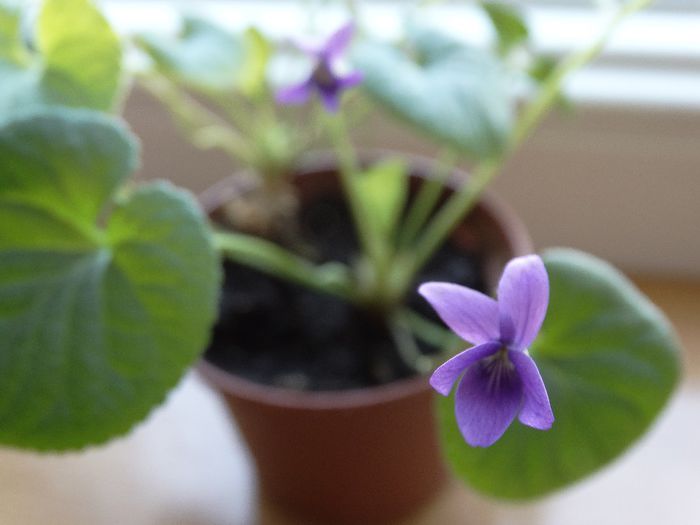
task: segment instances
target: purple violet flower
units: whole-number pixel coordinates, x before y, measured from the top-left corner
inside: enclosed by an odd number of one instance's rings
[[[354,32],[354,25],[351,21],[340,28],[328,38],[322,46],[318,47],[301,44],[296,44],[298,48],[314,59],[316,62],[309,78],[298,84],[283,88],[278,90],[275,97],[278,103],[287,105],[294,104],[302,104],[308,101],[314,90],[318,93],[326,109],[331,112],[338,111],[341,92],[362,82],[362,75],[358,70],[343,75],[338,72],[336,63],[350,43]]]
[[[498,287],[498,301],[472,289],[450,283],[430,282],[420,286],[419,291],[430,303],[445,323],[460,337],[475,345],[451,358],[435,370],[429,382],[438,393],[447,396],[458,377],[462,376],[455,395],[455,414],[460,431],[468,444],[483,447],[490,446],[501,437],[517,414],[521,423],[542,430],[550,429],[554,419],[548,396],[537,366],[526,350],[539,332],[546,313],[549,299],[549,285],[547,272],[541,259],[536,254],[512,259],[505,268]]]

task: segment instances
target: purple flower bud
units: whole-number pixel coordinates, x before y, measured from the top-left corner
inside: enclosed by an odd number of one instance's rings
[[[430,379],[430,383],[439,394],[448,395],[457,379],[461,376],[455,397],[455,414],[460,431],[469,445],[486,447],[491,445],[501,437],[517,415],[521,423],[542,430],[550,429],[554,419],[546,389],[535,363],[526,351],[539,332],[546,313],[549,299],[549,282],[544,264],[537,255],[514,258],[506,267],[499,283],[497,301],[475,290],[449,283],[424,283],[419,289],[447,325],[458,335],[475,346],[460,353],[437,368]]]
[[[331,112],[338,111],[341,92],[362,82],[361,72],[355,71],[345,74],[338,73],[336,63],[350,43],[354,32],[354,25],[350,22],[334,32],[322,46],[316,47],[297,43],[297,47],[313,58],[316,63],[308,79],[298,84],[280,89],[276,94],[276,101],[281,104],[301,104],[307,102],[314,92],[318,93],[326,109]]]

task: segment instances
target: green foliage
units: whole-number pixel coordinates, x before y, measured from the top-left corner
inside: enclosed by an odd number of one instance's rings
[[[408,190],[408,183],[407,168],[404,161],[399,158],[392,158],[376,163],[355,178],[356,190],[362,203],[364,213],[369,217],[369,221],[374,225],[374,230],[386,241],[393,235],[399,218],[404,208]]]
[[[534,80],[539,83],[544,83],[556,69],[558,63],[555,59],[548,57],[539,57],[534,60],[529,70],[529,74],[532,78]]]
[[[392,254],[392,250],[396,245],[395,232],[399,218],[404,209],[408,192],[408,184],[407,169],[404,162],[400,159],[386,159],[375,164],[363,172],[357,174],[352,180],[354,191],[358,201],[358,212],[363,225],[362,230],[366,236],[366,248],[370,256],[378,267],[385,267],[388,263]]]
[[[234,232],[218,232],[215,237],[216,243],[223,255],[231,260],[300,284],[314,290],[336,295],[347,299],[353,295],[353,283],[348,268],[341,263],[333,262],[316,265],[273,242],[255,236]]]
[[[15,6],[0,2],[0,60],[5,60],[15,64],[21,64],[26,58],[26,51],[21,43],[21,14],[19,9]]]
[[[539,56],[534,59],[527,73],[531,81],[541,86],[545,84],[556,71],[559,62],[554,58],[543,56]],[[571,112],[574,110],[574,103],[561,91],[556,98],[556,104],[560,109]]]
[[[246,51],[243,62],[240,70],[238,74],[238,84],[242,92],[248,96],[253,97],[266,91],[266,77],[268,64],[272,55],[273,49],[270,43],[261,32],[254,28],[250,28],[243,34]]]
[[[482,6],[489,17],[498,37],[498,49],[501,54],[505,54],[527,41],[529,34],[527,26],[518,11],[510,6],[505,4],[494,2],[483,2]]]
[[[183,21],[182,30],[176,38],[152,34],[141,34],[136,41],[150,56],[159,70],[164,74],[193,88],[208,92],[229,91],[237,85],[242,70],[247,71],[244,78],[246,87],[251,88],[257,81],[257,64],[253,65],[246,61],[246,46],[251,46],[256,56],[265,55],[264,45],[257,36],[249,35],[243,39],[208,21],[193,17],[186,17]]]
[[[159,403],[205,346],[214,317],[219,277],[218,261],[205,221],[191,197],[163,182],[114,196],[135,167],[137,147],[129,132],[109,118],[88,111],[58,108],[17,115],[0,126],[0,371],[0,443],[43,450],[78,448],[126,432]]]
[[[541,332],[530,351],[538,365],[549,393],[555,419],[552,429],[545,432],[532,429],[515,422],[500,441],[486,449],[469,447],[463,440],[455,423],[453,398],[440,398],[439,417],[445,453],[456,474],[484,493],[501,498],[520,499],[541,496],[580,479],[610,462],[641,436],[664,406],[679,378],[679,348],[668,321],[627,279],[603,261],[576,251],[559,249],[547,252],[543,257],[550,277],[551,296],[548,314]]]
[[[8,8],[0,8],[0,75],[4,79],[0,88],[0,116],[22,108],[40,105],[63,105],[105,110],[110,110],[116,101],[120,83],[122,52],[120,42],[102,15],[89,0],[46,0],[39,14],[34,43],[36,50],[30,50],[20,37],[19,13]]]
[[[487,53],[457,41],[438,32],[415,26],[410,28],[407,38],[407,50],[402,50],[387,43],[365,41],[356,46],[354,62],[365,75],[363,86],[372,97],[397,115],[445,145],[450,145],[472,158],[480,159],[495,155],[503,149],[513,121],[513,102],[506,73],[499,62]]]

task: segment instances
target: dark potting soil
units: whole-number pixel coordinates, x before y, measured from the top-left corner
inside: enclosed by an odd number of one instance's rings
[[[340,390],[382,384],[414,374],[398,357],[391,335],[381,321],[337,298],[316,292],[226,260],[224,264],[224,284],[220,302],[220,314],[205,359],[233,373],[261,383],[307,390]],[[350,262],[356,252],[357,242],[345,204],[336,197],[320,198],[304,208],[300,220],[303,238],[314,249],[317,262],[336,261]],[[447,244],[434,257],[417,278],[417,283],[434,280],[456,282],[472,288],[483,289],[479,257]],[[423,315],[440,323],[430,306],[414,290],[407,299],[409,306]],[[421,344],[422,351],[429,353],[434,350]]]

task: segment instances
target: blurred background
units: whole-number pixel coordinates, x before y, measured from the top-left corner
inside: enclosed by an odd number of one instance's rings
[[[686,347],[687,374],[681,389],[653,430],[614,466],[564,492],[534,504],[516,505],[487,501],[455,484],[408,523],[545,525],[634,524],[694,525],[700,522],[700,424],[700,205],[700,2],[693,0],[658,0],[653,8],[626,22],[597,62],[571,78],[566,92],[574,107],[555,113],[510,162],[494,188],[526,222],[537,247],[568,245],[588,251],[624,268],[671,317]],[[127,437],[101,448],[55,458],[0,450],[0,524],[139,525],[291,524],[267,505],[257,508],[254,477],[247,453],[217,398],[191,373],[162,407]],[[299,5],[284,1],[216,1],[112,0],[101,3],[120,31],[173,30],[182,8],[234,28],[255,23],[282,37],[300,32],[306,20]],[[226,158],[193,150],[181,138],[162,109],[145,93],[135,90],[126,101],[126,118],[143,143],[144,160],[140,178],[169,178],[197,193],[231,170]],[[588,42],[600,15],[591,2],[572,0],[518,0],[526,10],[536,47],[556,58]],[[370,133],[357,137],[360,145],[431,154],[430,144],[377,114]],[[488,23],[477,11],[445,1],[432,9],[437,22],[470,40],[484,43],[491,37]],[[396,31],[405,1],[361,2],[369,24],[390,36]],[[343,9],[305,1],[301,6],[319,6],[318,25],[333,28],[345,18]]]
[[[496,189],[524,219],[537,247],[565,245],[584,249],[632,272],[700,278],[700,243],[697,239],[700,151],[697,147],[700,131],[700,1],[658,0],[654,7],[624,23],[598,61],[571,78],[566,91],[573,106],[552,116],[512,161],[496,184]],[[296,35],[307,23],[307,14],[297,4],[285,1],[214,2],[114,1],[105,3],[117,26],[126,30],[170,30],[177,25],[177,9],[196,12],[231,27],[244,27],[253,23],[283,37]],[[155,102],[136,91],[128,101],[126,116],[144,143],[143,177],[168,177],[199,191],[230,169],[225,158],[199,154],[186,145]],[[535,48],[557,58],[588,43],[603,18],[591,0],[519,0],[516,4],[525,6]],[[469,9],[468,2],[447,3],[431,8],[431,20],[464,39],[483,44],[492,37],[489,24],[480,11]],[[431,153],[431,143],[415,136],[406,126],[399,127],[380,117],[374,125],[364,127],[359,142],[368,146]],[[362,2],[366,24],[387,37],[397,33],[407,2]],[[346,16],[341,2],[325,2],[331,7],[318,10],[316,26],[336,27]]]

